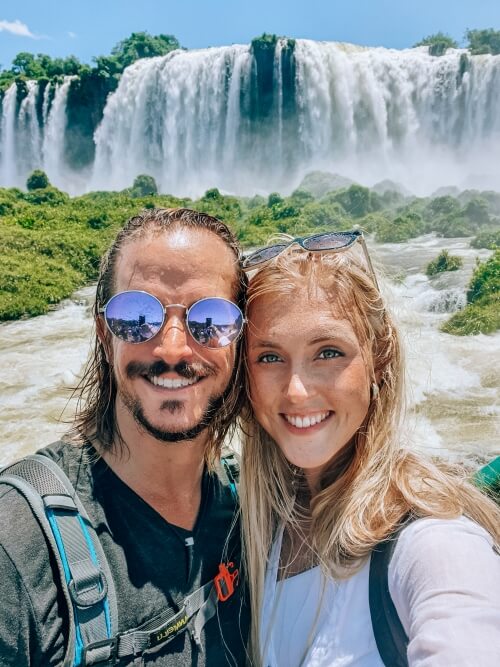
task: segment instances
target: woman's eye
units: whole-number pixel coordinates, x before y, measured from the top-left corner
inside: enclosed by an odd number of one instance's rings
[[[332,359],[341,356],[343,356],[341,352],[339,350],[332,348],[328,348],[321,351],[318,356],[321,359]]]
[[[268,353],[260,355],[257,362],[267,364],[271,363],[275,363],[279,361],[280,359],[277,354],[269,353]]]

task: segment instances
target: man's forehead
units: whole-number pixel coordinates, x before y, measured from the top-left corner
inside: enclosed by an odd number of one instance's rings
[[[233,282],[236,274],[236,259],[232,250],[223,240],[210,231],[185,228],[181,228],[158,233],[152,233],[130,242],[123,247],[117,265],[115,278],[117,289],[128,289],[137,282],[161,284],[178,287],[193,281],[206,280],[210,282],[216,279]]]

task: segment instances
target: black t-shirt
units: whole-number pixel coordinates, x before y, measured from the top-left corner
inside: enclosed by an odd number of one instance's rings
[[[235,501],[229,487],[214,473],[204,472],[201,507],[193,532],[172,526],[115,475],[102,459],[96,459],[95,450],[59,442],[42,451],[58,462],[74,485],[103,546],[114,579],[118,602],[119,632],[134,628],[155,617],[167,607],[178,609],[185,597],[216,576],[220,562],[232,560],[241,572],[239,527],[235,521]],[[58,580],[54,562],[48,567],[48,549],[40,528],[23,497],[14,489],[1,485],[0,490],[0,666],[5,667],[32,665],[43,667],[61,665],[64,656],[67,619],[64,598],[54,582]],[[201,635],[202,651],[196,646],[189,632],[183,632],[167,644],[151,650],[144,655],[144,664],[168,667],[245,665],[249,616],[247,607],[248,597],[241,584],[230,599],[217,605],[217,614],[206,623]]]

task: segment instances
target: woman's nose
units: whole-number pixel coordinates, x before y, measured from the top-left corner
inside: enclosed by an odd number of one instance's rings
[[[308,392],[304,383],[300,376],[295,372],[291,377],[287,387],[286,394],[289,400],[294,401],[299,401],[303,399],[308,397]]]

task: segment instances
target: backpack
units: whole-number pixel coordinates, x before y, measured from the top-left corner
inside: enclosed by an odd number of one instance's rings
[[[372,551],[370,559],[369,582],[369,601],[371,621],[378,651],[385,666],[390,667],[408,667],[407,650],[409,640],[401,622],[389,591],[388,578],[389,565],[400,533],[414,518],[408,517],[386,540],[378,544]]]
[[[237,584],[238,572],[233,563],[220,563],[217,576],[186,597],[179,610],[169,608],[141,626],[119,633],[117,599],[111,571],[97,535],[73,486],[61,468],[51,458],[35,453],[0,470],[0,483],[16,488],[26,499],[49,544],[58,569],[58,582],[63,592],[69,614],[69,635],[62,667],[84,667],[90,665],[114,665],[120,658],[138,657],[148,649],[169,642],[181,632],[188,630],[200,647],[200,635],[205,623],[215,615],[217,604],[230,598]],[[222,469],[232,493],[236,497],[237,463],[229,456],[222,460]]]

